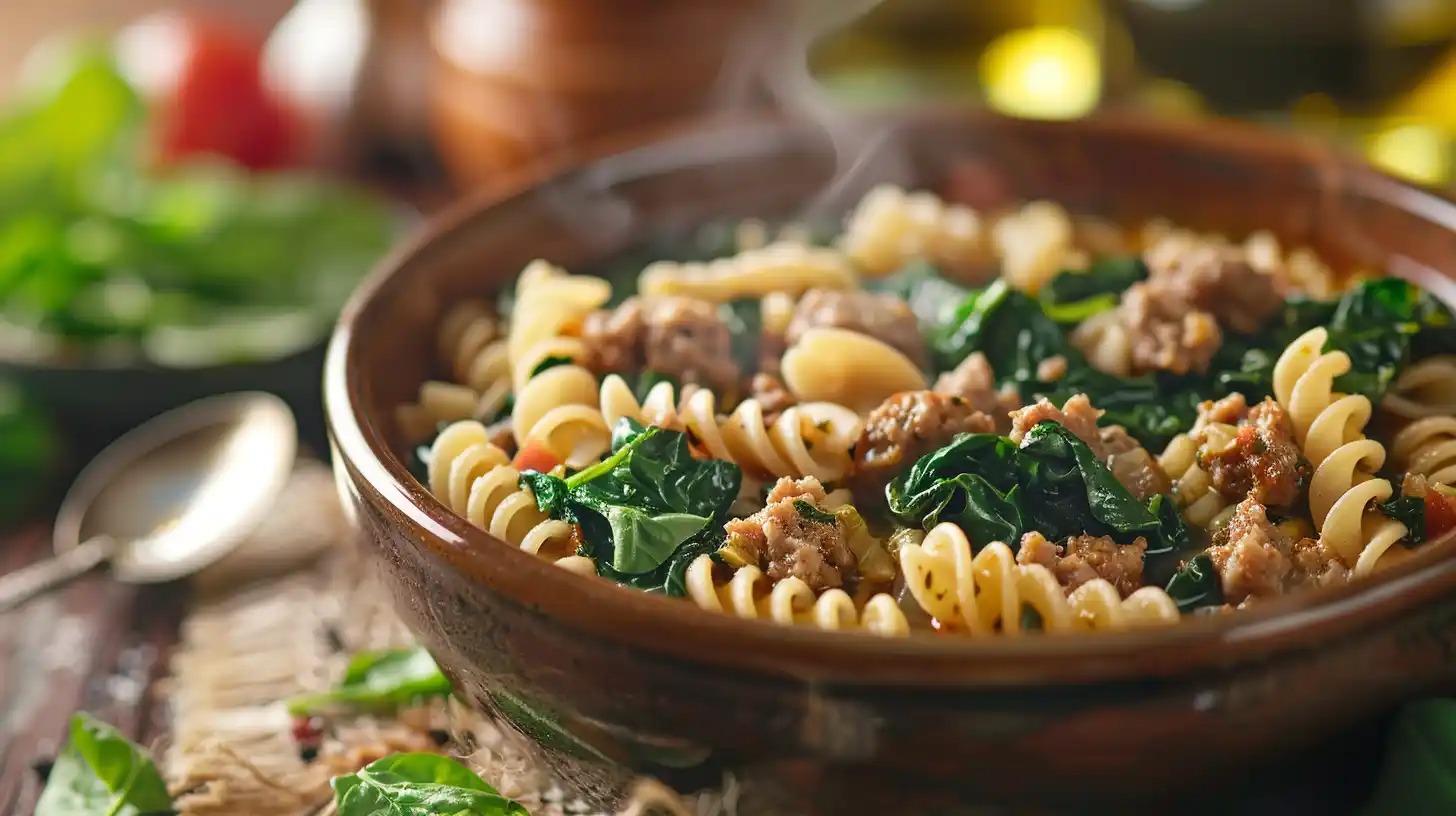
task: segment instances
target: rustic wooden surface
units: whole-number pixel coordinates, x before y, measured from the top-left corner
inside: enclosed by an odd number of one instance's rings
[[[42,785],[34,766],[47,762],[64,742],[70,715],[77,710],[90,711],[146,745],[160,739],[165,731],[165,701],[156,698],[157,681],[163,676],[186,608],[186,591],[178,586],[133,587],[111,581],[101,572],[87,576],[59,591],[0,616],[0,814],[31,814]],[[42,524],[33,524],[0,537],[0,573],[11,571],[50,554],[50,531]]]

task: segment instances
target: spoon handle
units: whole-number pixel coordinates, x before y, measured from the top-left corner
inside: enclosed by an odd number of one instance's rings
[[[87,573],[109,560],[118,548],[116,541],[108,537],[99,537],[87,541],[55,557],[32,565],[0,577],[0,612],[8,611],[38,595]]]

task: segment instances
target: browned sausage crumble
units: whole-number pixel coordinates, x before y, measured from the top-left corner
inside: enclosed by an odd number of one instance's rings
[[[1199,453],[1199,465],[1208,473],[1213,485],[1225,498],[1235,502],[1249,496],[1265,506],[1287,508],[1297,503],[1308,480],[1310,469],[1293,437],[1292,423],[1283,408],[1272,399],[1267,399],[1248,411],[1235,436],[1225,447],[1214,449],[1212,442],[1204,444]]]
[[[802,579],[815,593],[844,585],[856,566],[856,558],[848,546],[846,532],[839,520],[822,509],[826,493],[819,481],[812,477],[797,479],[780,478],[768,495],[766,507],[751,516],[726,522],[724,529],[728,536],[728,546],[747,561],[757,564],[774,584],[791,576]]]
[[[1140,536],[1131,545],[1120,545],[1109,537],[1073,536],[1062,545],[1051,544],[1040,532],[1030,532],[1023,535],[1017,555],[1017,562],[1022,565],[1039,564],[1051,571],[1068,594],[1091,580],[1099,578],[1108,581],[1124,599],[1141,587],[1145,553],[1147,546],[1146,540]]]
[[[1337,556],[1319,541],[1291,530],[1292,525],[1277,525],[1270,522],[1265,506],[1252,497],[1240,502],[1226,527],[1219,531],[1208,553],[1220,577],[1225,599],[1230,605],[1240,605],[1252,599],[1275,597],[1293,588],[1342,582],[1348,578],[1350,572]]]
[[[887,293],[811,289],[799,299],[785,333],[788,345],[793,345],[811,328],[840,328],[871,336],[897,349],[917,365],[923,367],[926,361],[926,350],[918,321],[903,299]]]
[[[583,323],[582,335],[591,354],[588,365],[596,373],[632,374],[644,369],[669,377],[682,384],[698,384],[725,395],[736,393],[740,371],[733,357],[731,331],[719,316],[713,304],[690,297],[669,296],[654,298],[630,298],[615,309],[594,311]]]
[[[853,486],[857,501],[866,506],[882,504],[884,486],[924,455],[945,446],[961,433],[990,433],[995,431],[995,421],[967,401],[956,396],[946,396],[930,391],[913,391],[894,394],[869,414],[863,431],[853,450],[855,467]]]
[[[992,417],[996,425],[996,432],[1004,434],[1010,431],[1010,412],[1021,407],[1021,401],[1013,386],[998,390],[995,384],[995,374],[983,353],[977,352],[970,355],[954,369],[939,376],[932,389],[937,394],[962,399],[974,409]]]

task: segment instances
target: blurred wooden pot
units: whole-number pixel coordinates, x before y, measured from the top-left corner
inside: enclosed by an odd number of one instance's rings
[[[774,27],[774,0],[440,0],[429,30],[435,61],[430,103],[437,147],[447,166],[463,186],[486,184],[503,171],[548,156],[556,156],[609,134],[717,109],[725,110],[760,104],[765,98],[753,72],[765,56],[754,51],[769,46],[781,32]]]

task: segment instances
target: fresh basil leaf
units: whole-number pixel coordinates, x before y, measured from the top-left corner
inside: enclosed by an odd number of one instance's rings
[[[35,811],[36,816],[136,816],[172,813],[173,803],[157,767],[144,749],[128,740],[113,727],[83,712],[73,715],[70,727],[70,742],[55,762]]]
[[[294,716],[304,716],[331,708],[370,709],[392,708],[430,697],[445,696],[451,692],[451,684],[425,648],[365,652],[355,655],[338,685],[328,692],[298,696],[288,701],[288,711]]]
[[[624,574],[638,574],[650,572],[668,560],[679,547],[707,525],[713,517],[676,513],[670,513],[653,516],[634,508],[615,505],[606,507],[604,514],[611,529],[612,539],[612,568]]]
[[[1181,612],[1185,614],[1202,607],[1214,607],[1223,605],[1225,601],[1219,576],[1210,557],[1205,554],[1200,554],[1188,560],[1169,582],[1165,590],[1178,606]]]
[[[339,816],[475,816],[529,816],[525,807],[501,795],[472,771],[458,761],[442,755],[426,753],[407,753],[387,756],[352,774],[333,778],[331,783]]]
[[[794,507],[800,517],[812,523],[821,524],[835,524],[837,520],[834,514],[822,511],[810,502],[800,499],[793,502]]]
[[[1384,758],[1373,796],[1359,812],[1363,816],[1388,816],[1392,814],[1440,814],[1456,812],[1456,701],[1448,698],[1431,698],[1406,704],[1395,717],[1388,734]]]
[[[534,377],[542,373],[555,367],[574,364],[574,359],[568,356],[551,355],[540,361],[531,371],[529,376]]]
[[[1402,542],[1406,547],[1414,547],[1424,542],[1426,538],[1426,502],[1424,497],[1404,495],[1397,489],[1396,494],[1387,501],[1377,505],[1381,512],[1404,525],[1408,531]]]

